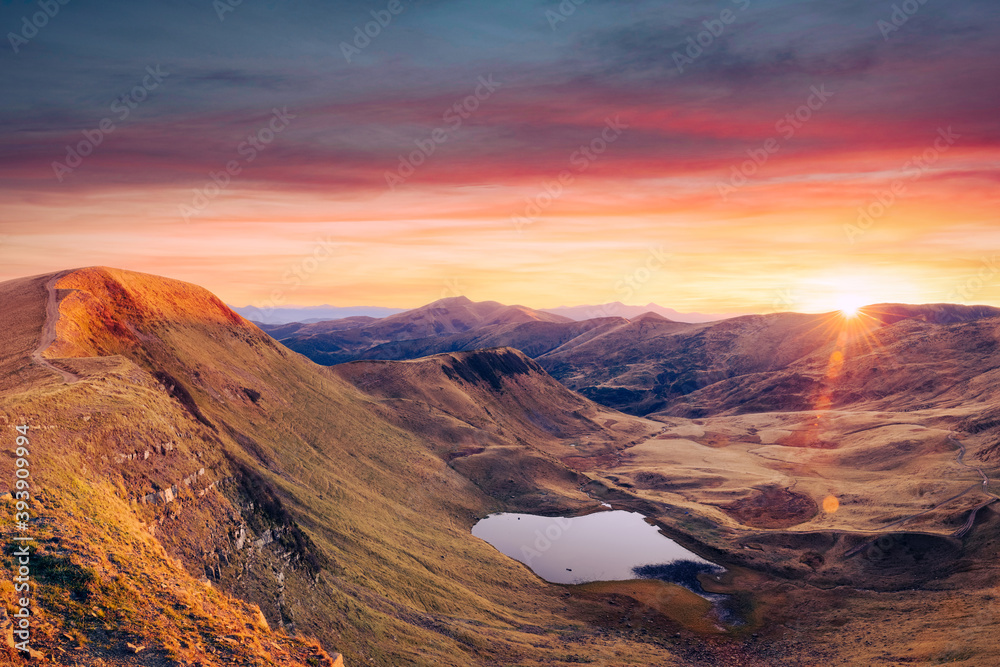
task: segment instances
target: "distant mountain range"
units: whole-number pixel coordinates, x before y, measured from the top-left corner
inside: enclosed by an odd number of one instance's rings
[[[452,297],[439,300],[425,306],[381,319],[358,317],[315,323],[293,323],[282,325],[260,324],[261,328],[290,348],[309,357],[318,363],[329,365],[364,359],[408,359],[444,352],[463,351],[508,345],[537,356],[594,328],[601,320],[574,321],[569,318],[520,306],[509,306],[495,302],[474,302],[465,297]],[[607,322],[626,322],[621,318],[607,318]]]
[[[831,356],[839,351],[846,359],[840,372],[859,381],[838,384],[837,390],[822,400],[835,406],[891,400],[920,406],[936,391],[934,378],[944,374],[958,382],[968,380],[983,369],[978,360],[968,360],[959,352],[969,345],[964,339],[971,335],[984,352],[995,338],[987,329],[998,324],[999,309],[985,306],[885,304],[867,307],[859,319],[846,322],[840,313],[818,314],[781,313],[743,316],[713,322],[683,323],[650,312],[633,317],[609,316],[578,321],[550,312],[454,297],[381,319],[353,318],[310,324],[262,325],[263,329],[283,344],[321,364],[332,365],[358,360],[407,360],[442,353],[510,346],[530,356],[563,384],[597,402],[633,415],[667,414],[694,417],[737,411],[808,410],[820,401]],[[890,385],[878,377],[886,362],[873,360],[887,349],[895,350],[893,364],[914,364],[908,372],[894,375]],[[848,326],[857,334],[846,344],[838,339]]]
[[[594,306],[589,305],[570,307],[563,306],[551,309],[544,309],[544,311],[566,317],[576,321],[607,317],[619,317],[631,319],[648,312],[655,313],[675,322],[697,323],[721,320],[739,316],[738,314],[718,314],[684,313],[652,303],[642,306],[625,305],[620,302],[615,302]]]
[[[339,307],[327,305],[303,307],[297,306],[276,307],[263,309],[248,305],[244,307],[231,306],[232,310],[251,321],[272,325],[294,323],[310,323],[356,317],[384,318],[399,313],[406,312],[406,309],[379,307]],[[549,309],[542,309],[535,312],[545,312],[557,315],[576,321],[605,317],[615,317],[632,318],[647,312],[654,312],[674,321],[695,323],[719,320],[737,316],[733,314],[721,314],[683,313],[651,303],[644,306],[630,306],[617,302],[599,305],[587,305]]]
[[[244,307],[230,306],[232,310],[251,321],[272,324],[283,324],[293,322],[300,322],[307,323],[346,318],[359,316],[377,318],[386,317],[406,310],[400,309],[380,307],[339,307],[327,305],[313,306],[291,306],[268,308],[263,309],[248,305]]]
[[[965,396],[970,383],[989,388],[991,370],[1000,366],[1000,309],[985,306],[880,304],[864,307],[859,318],[847,320],[838,312],[823,314],[780,313],[744,316],[715,323],[679,324],[649,314],[615,327],[598,337],[554,349],[537,358],[541,366],[567,386],[596,401],[632,414],[652,415],[658,413],[695,418],[711,415],[856,407],[868,409],[922,409],[933,405],[951,407]]]

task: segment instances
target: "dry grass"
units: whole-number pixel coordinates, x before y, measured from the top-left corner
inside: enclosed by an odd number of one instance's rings
[[[232,322],[227,309],[202,290],[113,271],[72,272],[57,285],[64,293],[57,343],[48,351],[83,379],[65,386],[54,380],[4,398],[0,410],[5,424],[30,423],[38,454],[35,473],[52,504],[44,507],[62,553],[120,588],[95,586],[84,605],[61,586],[39,597],[39,617],[53,628],[38,644],[54,652],[64,631],[78,631],[90,656],[111,656],[127,642],[147,644],[145,655],[174,660],[233,661],[266,655],[272,641],[292,659],[307,648],[294,634],[315,635],[326,648],[343,652],[348,664],[485,664],[498,659],[510,664],[557,664],[568,647],[635,665],[651,664],[663,652],[637,643],[625,651],[588,647],[592,635],[564,609],[558,587],[547,585],[468,533],[474,520],[504,503],[487,495],[438,456],[442,443],[407,431],[383,419],[383,406],[328,371],[281,347],[246,322]],[[177,484],[202,468],[207,472],[169,504],[144,505],[134,500]],[[84,623],[92,600],[120,611],[109,632],[104,620]],[[259,605],[274,631],[256,629],[252,607],[240,618],[238,597]],[[207,640],[238,632],[261,634],[258,642]],[[538,635],[520,628],[545,626],[550,648],[538,648]],[[581,633],[577,640],[562,640],[567,633]]]
[[[965,541],[966,571],[922,582],[922,592],[823,591],[807,582],[853,577],[855,581],[901,582],[906,570],[869,558],[840,563],[846,544],[831,535],[860,530],[946,494],[967,475],[941,441],[952,414],[836,414],[816,433],[835,448],[810,449],[795,432],[811,426],[814,415],[765,415],[656,423],[612,413],[571,395],[544,375],[519,374],[496,387],[449,376],[446,360],[324,369],[283,348],[199,288],[138,274],[91,269],[64,277],[58,342],[48,353],[83,379],[71,385],[24,361],[42,325],[44,278],[0,285],[24,313],[2,336],[3,364],[22,373],[0,396],[0,424],[31,424],[34,479],[42,490],[35,524],[49,572],[37,595],[38,646],[52,656],[79,656],[114,664],[312,664],[322,660],[317,645],[344,653],[348,665],[764,665],[929,663],[988,664],[997,656],[989,635],[1000,625],[986,594],[995,594],[992,565],[982,556],[997,547],[980,525]],[[753,635],[719,633],[705,625],[704,603],[654,582],[573,589],[546,584],[468,533],[475,520],[490,511],[519,507],[581,510],[597,506],[588,494],[656,515],[665,529],[703,555],[753,566],[716,585],[721,592],[751,593]],[[763,483],[792,488],[818,502],[831,493],[842,499],[841,512],[819,514],[787,531],[752,531],[719,509]],[[928,532],[942,532],[959,507],[945,507],[926,518]],[[168,504],[143,504],[135,500],[177,486],[177,499]],[[991,443],[970,438],[970,457]],[[127,642],[147,646],[138,656],[128,653]]]

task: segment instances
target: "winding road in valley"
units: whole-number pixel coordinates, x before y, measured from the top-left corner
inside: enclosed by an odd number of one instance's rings
[[[933,507],[915,514],[903,518],[882,527],[880,532],[904,523],[935,510],[952,501],[965,495],[971,491],[979,488],[991,498],[971,509],[969,516],[961,528],[952,533],[952,537],[961,538],[971,529],[980,510],[998,500],[1000,496],[993,494],[989,489],[990,480],[981,467],[969,465],[964,461],[966,446],[949,432],[947,439],[959,448],[956,460],[959,465],[976,471],[982,479],[981,483],[973,484],[961,492],[937,504]],[[868,546],[872,542],[866,542],[845,553],[845,557],[853,556]]]
[[[56,327],[59,315],[59,309],[55,286],[57,281],[64,276],[66,272],[61,272],[52,276],[45,284],[47,292],[46,317],[38,347],[32,352],[31,357],[36,363],[59,374],[63,379],[65,383],[72,383],[80,381],[80,377],[54,365],[43,356],[44,351],[52,344],[56,337]]]
[[[972,466],[964,462],[964,457],[966,453],[966,449],[963,443],[956,439],[953,434],[949,434],[947,439],[959,448],[959,452],[956,460],[961,465],[978,472],[982,479],[982,488],[983,492],[990,496],[990,499],[979,505],[972,510],[965,524],[959,530],[954,533],[954,537],[963,537],[972,527],[979,510],[985,507],[999,499],[996,495],[989,491],[989,484],[990,480],[981,467]]]

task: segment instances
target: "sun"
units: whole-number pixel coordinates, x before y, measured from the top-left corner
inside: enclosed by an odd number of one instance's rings
[[[864,299],[857,294],[843,293],[837,296],[837,305],[843,317],[847,319],[852,319],[857,317],[861,308],[865,305]]]
[[[800,302],[802,312],[823,313],[834,313],[845,321],[855,320],[864,316],[863,308],[884,299],[885,286],[894,284],[894,276],[882,276],[870,273],[862,267],[846,267],[836,272],[811,276],[799,280],[800,290],[803,296]]]

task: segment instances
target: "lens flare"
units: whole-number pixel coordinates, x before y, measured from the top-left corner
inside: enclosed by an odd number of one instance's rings
[[[832,495],[825,497],[822,504],[825,513],[831,514],[835,512],[839,509],[840,504],[838,498]]]

